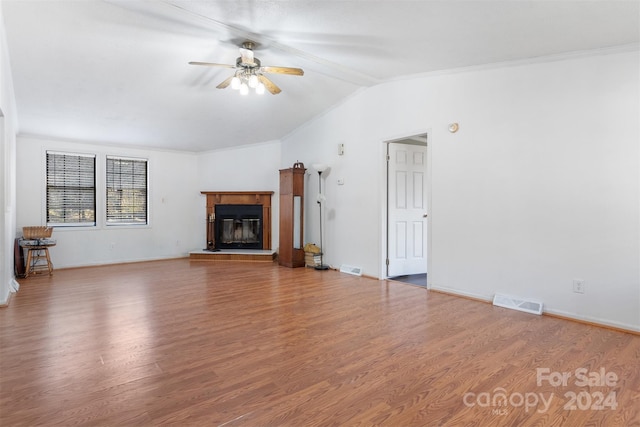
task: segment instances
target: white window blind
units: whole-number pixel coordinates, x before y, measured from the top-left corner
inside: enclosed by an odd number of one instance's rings
[[[96,198],[95,193],[95,155],[74,154],[68,153],[46,152],[46,183],[47,225],[56,226],[71,226],[78,225],[82,226],[95,225]]]
[[[107,157],[106,162],[106,225],[129,224],[148,224],[148,188],[147,171],[148,161],[143,159],[130,159],[114,157]]]

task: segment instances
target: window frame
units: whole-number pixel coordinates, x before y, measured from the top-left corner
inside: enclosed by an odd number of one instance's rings
[[[98,203],[97,180],[97,155],[92,153],[84,153],[65,151],[49,150],[45,150],[45,195],[44,206],[45,210],[44,214],[46,225],[50,227],[71,228],[84,227],[97,228]],[[50,185],[49,162],[49,155],[56,156],[81,157],[93,159],[93,187],[86,187],[93,189],[93,221],[58,222],[50,221],[49,208],[50,210],[50,189],[57,186]],[[74,187],[70,185],[58,186],[59,188]],[[64,205],[59,208],[65,209]]]
[[[104,225],[107,227],[146,227],[150,225],[150,182],[149,178],[150,170],[150,162],[148,158],[131,157],[127,156],[111,155],[105,155],[104,168]],[[144,163],[145,167],[145,172],[144,176],[145,184],[144,211],[145,217],[144,222],[126,221],[110,221],[109,208],[109,201],[110,181],[109,162],[112,160],[139,162]]]

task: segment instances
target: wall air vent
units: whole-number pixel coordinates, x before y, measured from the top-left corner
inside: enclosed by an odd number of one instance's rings
[[[359,276],[363,275],[362,274],[362,268],[360,267],[343,264],[340,269],[340,272],[354,275]]]
[[[511,309],[525,312],[539,315],[542,314],[543,304],[542,302],[515,297],[510,296],[502,294],[495,294],[493,301],[493,305]]]

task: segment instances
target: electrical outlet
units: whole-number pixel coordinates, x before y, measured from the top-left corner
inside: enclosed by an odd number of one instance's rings
[[[585,293],[585,281],[581,279],[574,279],[573,282],[573,292],[576,293]]]

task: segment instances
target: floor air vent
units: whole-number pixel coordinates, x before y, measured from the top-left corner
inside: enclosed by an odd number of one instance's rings
[[[340,272],[354,275],[361,276],[362,274],[362,269],[363,268],[354,266],[346,265],[343,264],[340,269]]]
[[[495,294],[493,301],[493,305],[539,315],[542,314],[542,310],[543,306],[542,302],[514,297],[502,294]]]

